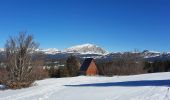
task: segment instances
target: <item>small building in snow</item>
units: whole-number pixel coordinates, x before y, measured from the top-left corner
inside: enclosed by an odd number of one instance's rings
[[[93,58],[86,58],[83,63],[80,69],[80,75],[98,75],[98,71],[97,67]]]

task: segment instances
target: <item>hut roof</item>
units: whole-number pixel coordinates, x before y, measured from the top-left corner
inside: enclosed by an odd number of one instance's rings
[[[88,68],[93,59],[94,58],[86,58],[83,63],[80,69],[80,71],[86,71]]]

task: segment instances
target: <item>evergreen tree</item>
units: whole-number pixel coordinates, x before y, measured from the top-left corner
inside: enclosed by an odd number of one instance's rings
[[[68,70],[66,66],[61,66],[63,67],[59,67],[59,77],[68,77],[69,75]]]
[[[66,65],[68,70],[69,76],[74,77],[72,76],[77,76],[79,72],[80,64],[80,63],[75,56],[72,56],[68,57],[68,58],[66,62]]]

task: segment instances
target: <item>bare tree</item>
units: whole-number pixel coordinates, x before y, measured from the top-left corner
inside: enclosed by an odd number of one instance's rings
[[[9,71],[10,75],[9,75],[11,80],[15,82],[27,82],[31,80],[30,78],[29,78],[36,64],[35,65],[36,60],[34,58],[33,60],[33,55],[38,47],[38,43],[37,43],[33,40],[33,36],[31,35],[26,35],[26,33],[25,32],[21,32],[18,37],[11,37],[7,40],[5,45],[6,57],[6,62],[7,70]]]

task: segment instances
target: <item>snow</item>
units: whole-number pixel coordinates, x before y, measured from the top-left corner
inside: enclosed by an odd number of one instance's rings
[[[72,49],[76,49],[84,47],[92,47],[96,45],[94,45],[89,43],[85,43],[87,44],[77,45],[69,48]]]
[[[141,75],[123,76],[106,77],[96,76],[91,77],[89,76],[83,76],[68,78],[55,78],[47,79],[35,82],[38,85],[32,86],[33,87],[17,90],[10,90],[0,91],[0,100],[169,100],[170,98],[170,94],[169,90],[170,84],[170,71],[165,73],[145,74]]]
[[[36,51],[44,52],[46,54],[54,54],[61,53],[61,51],[55,48],[49,48],[47,49],[39,49]]]

